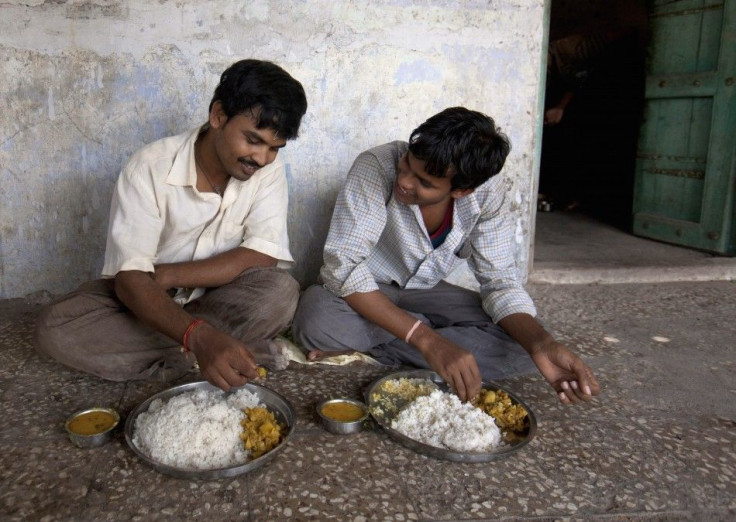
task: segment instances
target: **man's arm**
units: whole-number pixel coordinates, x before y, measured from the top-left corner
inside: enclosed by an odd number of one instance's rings
[[[435,371],[456,390],[461,400],[469,400],[479,393],[481,388],[481,376],[474,357],[471,353],[448,340],[426,325],[422,324],[412,333],[409,343],[419,351],[431,367]],[[404,339],[416,322],[416,318],[395,305],[380,290],[366,293],[354,293],[343,298],[351,307],[362,316],[400,339]]]
[[[118,297],[131,311],[141,321],[180,343],[188,327],[194,318],[170,298],[163,287],[154,280],[151,274],[140,271],[121,271],[115,277],[115,290]],[[230,387],[244,385],[248,379],[257,377],[255,361],[245,345],[239,341],[207,324],[202,324],[194,329],[189,336],[189,347],[197,359],[203,376],[211,383],[227,391]]]
[[[276,266],[277,260],[272,257],[257,251],[242,247],[238,247],[233,249],[203,260],[175,263],[160,264],[155,266],[154,280],[164,290],[177,287],[184,288],[192,288],[201,287],[205,288],[218,287],[231,282],[236,277],[246,269],[256,267],[271,267]]]
[[[535,318],[528,314],[522,313],[516,313],[505,317],[497,323],[528,352],[544,377],[557,392],[561,402],[567,404],[590,400],[600,392],[600,386],[591,369],[577,356],[562,344],[558,342],[541,325]]]

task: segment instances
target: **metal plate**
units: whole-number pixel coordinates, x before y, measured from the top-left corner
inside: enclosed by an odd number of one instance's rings
[[[394,417],[371,414],[377,423],[391,438],[405,446],[419,453],[440,459],[461,462],[486,462],[507,457],[519,450],[533,439],[537,430],[537,424],[535,416],[531,409],[520,399],[515,395],[501,386],[491,381],[482,381],[482,388],[490,390],[500,390],[506,392],[514,403],[518,403],[527,410],[529,418],[529,430],[524,436],[513,442],[507,443],[493,451],[484,453],[460,452],[431,446],[410,438],[389,427]],[[412,370],[392,373],[374,381],[365,391],[365,399],[372,413],[376,405],[377,391],[385,381],[402,378],[415,379],[425,379],[430,381],[443,391],[451,391],[448,385],[437,373],[427,370]]]
[[[127,419],[125,425],[125,437],[129,446],[139,458],[159,472],[180,478],[193,479],[212,479],[232,477],[257,469],[271,460],[281,451],[294,432],[296,421],[294,409],[286,399],[275,392],[257,384],[249,383],[241,387],[235,388],[222,396],[226,397],[230,393],[245,389],[257,396],[259,400],[269,411],[273,413],[276,419],[287,426],[288,432],[283,441],[276,447],[260,457],[235,466],[208,470],[177,468],[155,461],[145,454],[133,441],[133,436],[136,418],[142,413],[147,411],[152,401],[159,399],[166,401],[171,398],[182,393],[198,390],[213,391],[222,391],[206,381],[200,381],[181,385],[162,391],[149,398],[134,409]]]

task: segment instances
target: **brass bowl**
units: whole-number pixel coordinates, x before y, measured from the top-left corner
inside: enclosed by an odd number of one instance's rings
[[[321,401],[316,407],[316,411],[325,429],[331,433],[344,435],[356,433],[363,430],[365,423],[369,416],[369,412],[366,404],[362,402],[345,398],[338,398]],[[359,408],[364,413],[359,419],[352,421],[345,421],[337,420],[327,416],[323,412],[323,408],[328,404],[344,403],[353,405]]]
[[[89,448],[102,446],[110,440],[115,429],[120,424],[120,416],[114,409],[102,407],[93,407],[83,410],[77,411],[68,418],[65,423],[65,428],[72,443],[79,448]],[[114,420],[113,424],[109,427],[100,431],[89,434],[83,434],[73,431],[70,426],[74,420],[86,414],[94,413],[96,412],[106,413],[112,416]]]

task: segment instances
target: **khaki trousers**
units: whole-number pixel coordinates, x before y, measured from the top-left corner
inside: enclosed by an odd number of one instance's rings
[[[101,279],[84,283],[75,291],[57,300],[42,311],[36,330],[36,349],[68,366],[114,381],[137,380],[151,380],[168,381],[180,377],[192,367],[195,357],[186,358],[181,351],[181,343],[162,334],[138,320],[115,295],[113,279]],[[230,283],[207,291],[202,297],[184,306],[185,310],[196,317],[204,319],[215,327],[246,343],[272,338],[291,323],[299,297],[299,285],[286,271],[276,268],[253,268],[245,271]]]

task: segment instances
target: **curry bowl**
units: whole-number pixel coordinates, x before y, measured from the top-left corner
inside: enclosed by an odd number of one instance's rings
[[[365,422],[369,416],[368,408],[365,403],[355,400],[344,398],[336,398],[322,401],[316,407],[316,412],[326,430],[331,433],[344,435],[356,433],[363,430]]]
[[[72,443],[79,448],[87,448],[98,447],[108,442],[112,437],[113,432],[120,422],[120,416],[114,409],[102,407],[94,407],[78,411],[71,415],[65,422],[65,428]]]

